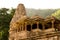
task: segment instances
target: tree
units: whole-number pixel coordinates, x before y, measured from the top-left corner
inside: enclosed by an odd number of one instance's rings
[[[1,8],[0,10],[0,14],[2,14],[6,15],[8,10],[10,9],[5,8]]]
[[[5,8],[1,8],[0,11],[0,40],[8,40],[9,32],[8,33],[9,27],[9,25],[13,15],[15,11],[14,12],[14,8],[13,10],[12,8],[10,12],[9,9]],[[13,14],[12,15],[12,13],[13,13]]]
[[[51,15],[55,17],[58,19],[60,19],[60,10],[58,10]]]

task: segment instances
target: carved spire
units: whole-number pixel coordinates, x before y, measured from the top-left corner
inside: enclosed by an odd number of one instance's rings
[[[25,8],[23,4],[19,4],[17,7],[16,12],[15,10],[15,14],[26,15],[26,13]]]
[[[14,22],[15,22],[22,17],[26,15],[26,11],[24,5],[23,4],[19,4],[17,7],[17,8],[13,17],[11,23]]]

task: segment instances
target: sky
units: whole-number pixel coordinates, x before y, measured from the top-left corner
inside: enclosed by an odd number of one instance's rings
[[[0,0],[0,8],[13,8],[11,7],[16,8],[18,5],[19,4],[21,3],[24,4],[25,8],[29,8],[40,9],[55,9],[60,8],[60,0]]]

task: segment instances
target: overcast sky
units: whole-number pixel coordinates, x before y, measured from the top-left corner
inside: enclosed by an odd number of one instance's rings
[[[16,8],[19,3],[20,3],[24,4],[26,8],[30,8],[39,9],[48,9],[46,8],[51,9],[53,9],[60,8],[60,0],[0,0],[0,8],[6,7],[7,8],[12,8],[10,7]]]

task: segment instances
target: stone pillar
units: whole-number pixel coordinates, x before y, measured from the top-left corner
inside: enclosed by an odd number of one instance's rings
[[[54,28],[54,21],[52,21],[52,28]]]
[[[20,32],[21,30],[21,24],[20,26]]]
[[[45,27],[43,22],[42,25],[44,31],[45,29]]]
[[[25,22],[25,31],[27,31],[27,22]]]
[[[31,24],[31,32],[32,30],[32,25],[34,24]]]
[[[24,29],[24,25],[22,23],[22,32]]]
[[[37,29],[39,29],[39,22],[37,22]]]

